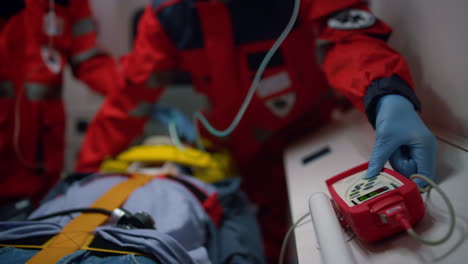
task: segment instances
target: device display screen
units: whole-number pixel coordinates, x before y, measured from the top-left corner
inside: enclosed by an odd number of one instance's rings
[[[389,189],[387,186],[384,186],[365,195],[361,196],[357,198],[360,201],[364,201],[377,195]]]

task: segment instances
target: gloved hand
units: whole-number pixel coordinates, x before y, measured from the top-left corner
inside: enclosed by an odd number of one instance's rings
[[[154,105],[151,114],[151,118],[159,122],[164,126],[169,127],[170,122],[175,122],[177,133],[179,137],[184,138],[186,142],[190,143],[194,143],[196,139],[196,132],[193,124],[190,119],[189,119],[180,111],[172,107],[159,103]]]
[[[376,139],[365,178],[371,178],[376,176],[382,169],[388,159],[392,167],[401,174],[408,177],[416,173],[426,176],[433,180],[435,179],[435,167],[437,147],[437,143],[435,138],[420,118],[410,101],[403,97],[398,95],[386,95],[381,98],[376,107]],[[417,178],[413,180],[422,188],[428,184],[424,181]]]

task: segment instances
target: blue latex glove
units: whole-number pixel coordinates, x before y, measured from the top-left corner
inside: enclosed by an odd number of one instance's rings
[[[433,180],[435,179],[435,167],[437,147],[437,143],[435,138],[420,118],[410,101],[403,97],[398,95],[386,95],[381,98],[376,107],[376,139],[365,178],[371,178],[376,176],[382,169],[388,159],[392,167],[401,174],[408,177],[416,173],[426,176]],[[427,183],[417,178],[414,181],[421,187],[425,187]]]
[[[152,110],[151,117],[152,119],[157,121],[163,125],[169,127],[170,122],[175,122],[177,133],[179,137],[184,138],[186,142],[190,143],[194,143],[196,139],[196,132],[193,124],[189,118],[187,118],[185,114],[178,110],[172,107],[159,103],[154,105]]]

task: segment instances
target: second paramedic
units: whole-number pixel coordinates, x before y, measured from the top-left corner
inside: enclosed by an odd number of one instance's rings
[[[2,189],[0,193],[0,207],[5,207],[23,199],[37,203],[42,197],[59,179],[63,169],[65,140],[65,111],[62,96],[63,72],[66,65],[70,66],[75,77],[87,84],[93,90],[101,94],[105,94],[119,86],[117,66],[114,59],[96,45],[96,25],[88,1],[76,0],[17,0],[1,2],[2,13],[0,39],[0,183]]]

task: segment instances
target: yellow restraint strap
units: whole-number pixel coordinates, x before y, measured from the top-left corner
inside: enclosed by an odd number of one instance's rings
[[[96,213],[85,213],[79,215],[65,226],[60,233],[51,238],[44,246],[42,250],[32,257],[26,264],[33,264],[56,263],[63,257],[85,247],[90,238],[93,234],[94,229],[101,225],[108,219],[107,215]],[[94,208],[103,208],[111,211],[120,206],[126,201],[128,197],[134,190],[152,180],[154,176],[132,174],[129,179],[116,185],[99,198],[91,207]]]

